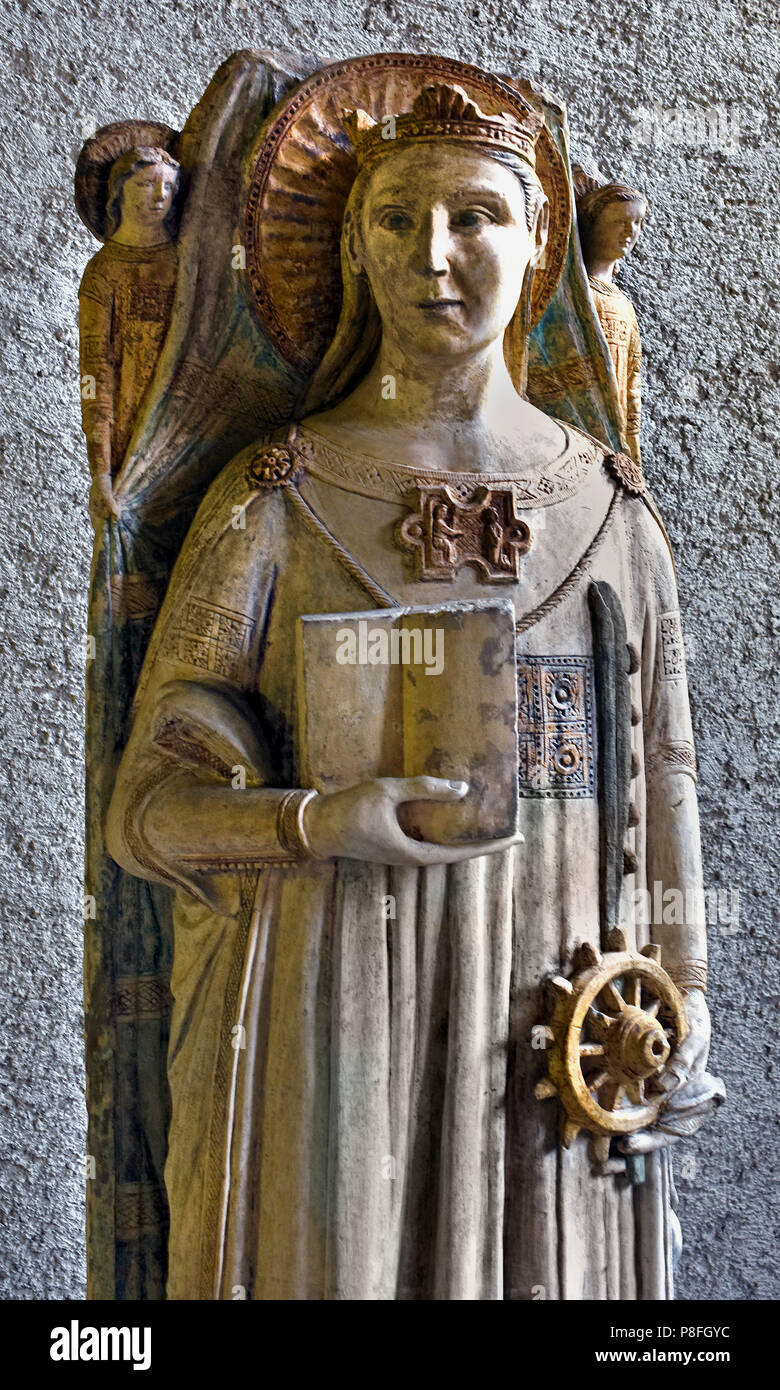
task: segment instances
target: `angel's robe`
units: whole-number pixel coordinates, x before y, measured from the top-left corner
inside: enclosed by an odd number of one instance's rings
[[[448,582],[418,582],[393,538],[418,472],[345,452],[304,426],[276,456],[254,447],[238,456],[213,484],[191,528],[151,642],[138,692],[134,727],[120,770],[109,823],[111,853],[131,872],[175,886],[174,1008],[168,1061],[173,1111],[166,1176],[171,1212],[169,1298],[338,1299],[664,1299],[672,1296],[672,1186],[667,1154],[649,1155],[645,1183],[595,1173],[586,1135],[560,1148],[558,1102],[533,1096],[546,1064],[533,1027],[544,1018],[543,979],[568,967],[577,942],[599,943],[599,807],[597,794],[596,697],[588,587],[594,579],[608,582],[620,598],[639,666],[632,676],[635,822],[626,841],[636,865],[624,884],[624,918],[631,944],[661,941],[665,966],[682,987],[704,987],[706,947],[701,916],[673,926],[647,922],[638,888],[701,890],[694,758],[675,579],[665,535],[646,497],[632,494],[608,465],[604,447],[567,426],[567,448],[548,467],[506,476],[534,539],[517,582],[493,588],[467,567]],[[296,780],[295,622],[301,614],[375,610],[377,589],[401,605],[510,595],[516,606],[521,721],[520,846],[450,866],[389,868],[352,860],[296,860],[277,828],[277,809]],[[561,718],[580,749],[580,760],[555,761]],[[529,745],[549,766],[543,787],[530,774]],[[475,478],[436,472],[435,479],[457,486]]]
[[[80,317],[80,371],[82,379],[82,426],[87,439],[103,446],[105,457],[110,459],[112,477],[116,476],[123,462],[141,404],[154,372],[172,314],[177,264],[177,246],[172,242],[146,247],[129,246],[112,240],[106,243],[88,262],[79,289]],[[89,378],[95,387],[88,389]]]
[[[641,341],[637,317],[631,300],[618,286],[590,275],[589,284],[601,327],[606,340],[616,376],[618,397],[626,443],[633,460],[640,461],[641,385]]]

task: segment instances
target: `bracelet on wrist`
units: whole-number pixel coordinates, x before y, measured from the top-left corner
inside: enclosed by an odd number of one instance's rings
[[[303,815],[305,808],[318,794],[315,790],[294,789],[286,793],[279,806],[277,814],[277,836],[282,847],[297,860],[309,858],[318,858],[309,841],[304,828]]]

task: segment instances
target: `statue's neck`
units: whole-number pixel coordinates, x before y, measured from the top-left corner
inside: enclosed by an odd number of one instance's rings
[[[501,342],[492,344],[482,352],[462,359],[417,359],[383,338],[377,358],[367,376],[352,397],[353,410],[362,409],[391,427],[395,424],[434,426],[439,423],[466,425],[474,429],[495,427],[496,422],[518,398],[505,362]]]
[[[586,266],[590,277],[601,280],[612,285],[615,270],[618,264],[617,260],[607,260],[597,257],[591,259]]]
[[[442,468],[454,471],[512,471],[520,454],[527,469],[545,465],[561,453],[566,440],[559,425],[518,395],[504,361],[501,342],[465,360],[443,359],[420,361],[384,342],[370,371],[349,396],[329,411],[310,417],[314,429],[337,446],[368,456],[415,467]]]
[[[152,248],[170,243],[172,239],[164,224],[156,224],[152,226],[132,225],[127,225],[123,222],[111,240],[117,244],[138,248]]]

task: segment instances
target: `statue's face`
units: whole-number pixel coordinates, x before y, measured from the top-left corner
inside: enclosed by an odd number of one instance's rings
[[[367,273],[386,337],[418,359],[468,356],[501,338],[517,307],[526,270],[532,255],[538,259],[544,237],[540,230],[538,248],[527,226],[524,189],[512,171],[486,155],[445,143],[403,146],[380,161],[372,173],[363,202],[360,226],[349,228],[347,245],[354,270]]]
[[[599,215],[591,231],[589,243],[591,254],[607,261],[615,261],[623,258],[633,248],[639,236],[647,209],[646,203],[641,198],[628,201],[615,201],[608,204]]]
[[[178,175],[176,168],[161,163],[142,167],[127,179],[123,185],[121,209],[123,223],[145,227],[152,227],[161,224],[170,211],[176,191]]]

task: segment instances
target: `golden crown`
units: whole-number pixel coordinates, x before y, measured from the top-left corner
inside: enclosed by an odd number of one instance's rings
[[[492,146],[513,152],[535,169],[535,145],[543,124],[542,118],[530,106],[519,114],[503,112],[493,115],[485,114],[460,85],[437,83],[424,87],[408,112],[384,116],[378,121],[362,109],[344,111],[344,120],[360,167],[391,152],[398,141],[453,139],[461,142]]]

